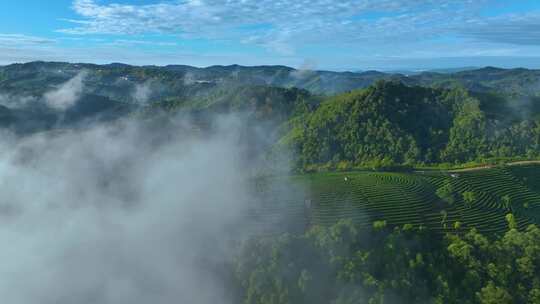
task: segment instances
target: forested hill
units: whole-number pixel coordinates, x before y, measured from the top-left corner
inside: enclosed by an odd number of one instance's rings
[[[477,99],[463,89],[440,89],[411,86],[398,82],[381,81],[366,89],[359,90],[329,98],[313,111],[296,118],[292,121],[293,128],[281,139],[280,144],[294,147],[298,166],[304,169],[349,169],[353,167],[371,167],[444,163],[462,163],[487,160],[491,158],[536,157],[540,156],[540,121],[536,118],[539,112],[532,112],[536,108],[531,106],[531,115],[524,117],[512,112],[512,108],[505,104],[492,105],[502,102],[498,99]]]
[[[39,94],[51,86],[57,85],[68,80],[84,70],[88,72],[86,79],[87,89],[90,93],[105,96],[114,100],[127,101],[131,91],[138,85],[145,85],[152,90],[147,98],[157,101],[166,97],[190,97],[203,95],[216,88],[259,85],[289,88],[294,87],[307,90],[316,95],[333,95],[370,86],[378,80],[398,80],[409,85],[452,87],[459,85],[476,92],[500,92],[512,97],[525,96],[536,96],[540,85],[540,70],[516,69],[502,69],[491,67],[447,73],[427,72],[411,75],[373,71],[357,72],[341,72],[295,69],[284,66],[256,66],[250,67],[235,65],[200,68],[185,65],[155,66],[133,66],[122,64],[97,65],[91,64],[75,64],[56,62],[32,62],[23,64],[16,64],[0,67],[0,92],[19,92]]]
[[[348,72],[302,71],[282,66],[241,67],[236,65],[199,68],[187,66],[141,67],[118,64],[103,65],[34,62],[0,67],[0,126],[24,133],[76,126],[87,120],[111,121],[132,113],[182,112],[197,116],[206,124],[215,113],[241,112],[248,115],[250,124],[265,125],[268,149],[293,148],[297,169],[348,169],[358,167],[418,166],[446,163],[455,165],[470,162],[482,162],[497,158],[526,159],[540,157],[540,97],[536,91],[540,81],[540,71],[520,69],[506,70],[491,67],[454,73],[425,73],[409,76],[376,72],[352,73]],[[59,108],[57,102],[65,103],[67,96],[71,101]]]

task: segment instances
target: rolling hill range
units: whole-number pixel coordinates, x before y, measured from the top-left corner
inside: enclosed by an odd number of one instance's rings
[[[350,72],[342,72],[296,69],[285,66],[245,66],[235,65],[200,68],[184,65],[154,66],[134,66],[122,64],[95,65],[81,63],[77,64],[57,62],[32,62],[23,64],[14,64],[0,67],[0,91],[4,92],[34,94],[42,93],[52,86],[65,82],[82,71],[87,71],[88,75],[86,80],[88,92],[121,101],[129,101],[133,90],[138,85],[144,85],[152,89],[148,99],[158,101],[168,97],[186,97],[203,96],[217,88],[223,89],[228,87],[257,85],[290,88],[294,87],[307,90],[316,95],[333,95],[367,87],[379,80],[398,80],[409,85],[452,87],[459,85],[474,92],[500,92],[512,97],[537,96],[540,85],[540,70],[520,69],[503,69],[491,67],[440,72],[430,71],[409,75],[392,72],[388,73],[376,71]]]
[[[272,118],[277,117],[280,122],[298,116],[301,106],[312,112],[324,101],[337,95],[374,86],[379,81],[398,82],[410,87],[419,86],[435,90],[461,88],[467,91],[470,96],[478,100],[483,113],[492,123],[492,127],[498,128],[501,120],[504,124],[510,120],[538,119],[540,115],[540,99],[539,95],[540,71],[523,69],[501,69],[490,67],[447,73],[426,72],[407,76],[402,74],[373,71],[359,72],[342,72],[299,70],[284,66],[260,66],[248,67],[236,65],[201,68],[181,65],[163,66],[133,66],[122,64],[101,65],[54,62],[32,62],[23,64],[14,64],[0,67],[0,104],[13,112],[17,112],[16,116],[34,117],[38,114],[52,114],[39,102],[27,103],[29,99],[40,101],[44,95],[78,77],[82,78],[81,96],[91,96],[115,103],[129,104],[131,109],[159,106],[190,111],[222,112],[227,110],[258,111],[258,115]],[[410,105],[406,99],[419,93],[426,98],[436,97],[440,92],[427,93],[415,89],[396,97]],[[439,107],[442,112],[434,114],[444,125],[449,117],[443,117],[446,110]],[[19,100],[25,101],[21,107]],[[5,115],[13,121],[13,116]],[[47,127],[52,123],[44,123]]]
[[[524,117],[510,107],[506,101],[495,98],[479,98],[472,93],[460,88],[451,89],[410,86],[394,81],[380,81],[365,89],[358,90],[324,99],[317,107],[291,120],[291,126],[281,139],[280,144],[291,146],[294,150],[297,157],[297,165],[307,171],[316,170],[350,169],[355,167],[372,168],[400,165],[437,164],[446,163],[455,165],[470,162],[484,162],[488,159],[501,158],[536,158],[540,149],[540,121],[536,117],[539,113],[531,107],[528,111],[531,115]]]
[[[191,116],[201,130],[210,130],[216,114],[242,113],[247,116],[243,138],[254,142],[252,155],[293,152],[293,170],[297,172],[336,171],[432,166],[449,167],[467,164],[534,159],[540,158],[540,101],[532,97],[518,107],[507,96],[535,96],[540,72],[535,70],[486,68],[448,73],[427,72],[409,76],[376,72],[347,73],[318,71],[301,71],[282,66],[243,67],[238,65],[201,68],[187,66],[141,67],[118,64],[103,65],[34,62],[0,67],[0,126],[22,133],[28,133],[81,126],[88,122],[109,122],[122,117],[150,118],[159,126],[181,113]],[[475,212],[486,216],[486,225],[479,228],[495,231],[505,225],[504,213],[510,211],[500,206],[501,197],[508,195],[521,225],[538,220],[529,213],[537,205],[537,167],[525,168],[512,167],[460,173],[460,179],[449,178],[448,174],[376,173],[324,173],[320,175],[306,175],[313,181],[313,223],[326,223],[337,218],[353,214],[356,219],[369,223],[373,220],[387,218],[397,224],[423,224],[439,230],[458,221],[465,226],[478,224]],[[46,105],[51,90],[59,93],[76,78],[81,78],[77,101],[61,111]],[[451,206],[439,206],[436,190],[449,181],[455,191],[456,203]],[[465,211],[462,192],[473,191],[479,200]],[[490,188],[477,188],[483,185],[476,180],[492,180],[499,193]],[[301,205],[293,216],[305,216]],[[264,130],[264,140],[261,145],[261,134],[256,127]],[[447,217],[441,225],[443,209]],[[508,188],[497,188],[500,183]]]
[[[284,222],[280,227],[284,229],[301,229],[309,225],[317,225],[330,226],[344,219],[350,219],[359,226],[370,226],[377,221],[385,221],[390,227],[397,226],[422,227],[441,234],[448,232],[466,231],[472,227],[485,234],[504,233],[508,226],[506,215],[512,212],[519,228],[523,229],[531,224],[540,224],[540,164],[510,165],[457,173],[446,171],[420,171],[408,173],[376,172],[367,171],[335,173],[321,173],[295,176],[294,182],[306,192],[305,196],[281,199],[279,203],[262,206],[254,211],[262,220],[258,223],[265,223],[264,217]],[[447,185],[451,185],[451,200],[439,197],[438,190]],[[265,193],[269,197],[275,198],[283,195],[276,187],[272,193]],[[474,199],[468,201],[463,193],[473,193]]]
[[[216,114],[242,113],[249,117],[246,130],[257,124],[264,125],[267,151],[292,150],[294,154],[295,168],[303,171],[402,166],[437,165],[444,163],[450,166],[473,162],[483,162],[497,158],[534,159],[540,156],[540,99],[526,94],[535,94],[537,71],[520,69],[510,70],[488,68],[450,73],[424,73],[407,77],[403,75],[376,72],[346,73],[315,71],[300,71],[280,66],[245,67],[239,66],[220,66],[197,68],[187,66],[141,67],[118,64],[103,65],[34,62],[0,67],[0,103],[3,107],[1,126],[12,129],[19,133],[29,133],[76,126],[88,121],[111,121],[131,115],[163,119],[160,113],[192,115],[206,127]],[[67,97],[73,99],[63,108],[51,106]],[[515,88],[520,94],[511,93]]]

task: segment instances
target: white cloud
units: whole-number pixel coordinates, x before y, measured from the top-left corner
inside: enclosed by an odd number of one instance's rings
[[[120,62],[135,64],[186,64],[198,66],[241,63],[246,65],[279,64],[298,66],[307,58],[316,58],[322,69],[365,69],[365,61],[372,68],[378,56],[382,58],[416,58],[422,55],[427,61],[436,58],[470,56],[495,56],[534,57],[540,52],[539,14],[533,13],[486,17],[480,13],[499,1],[493,0],[348,0],[341,1],[321,0],[276,0],[154,0],[152,4],[141,4],[142,1],[98,0],[73,0],[72,7],[78,17],[71,20],[71,25],[59,30],[66,34],[53,44],[53,40],[21,35],[0,35],[0,64],[33,60],[51,60],[101,63]],[[256,46],[268,50],[254,49],[250,46]],[[88,52],[88,45],[92,45],[92,52]]]
[[[467,37],[489,42],[510,44],[517,45],[540,45],[540,12],[534,12],[526,14],[516,14],[492,17],[491,18],[475,19],[471,20],[462,26],[459,30],[461,34]]]
[[[60,86],[56,89],[46,93],[44,96],[46,104],[50,107],[57,110],[65,110],[70,107],[74,105],[80,97],[83,90],[83,82],[88,73],[86,71],[82,71],[77,75]]]
[[[13,109],[18,109],[27,107],[39,101],[38,100],[37,98],[33,96],[17,96],[0,92],[0,105],[3,106]]]
[[[132,99],[138,103],[144,104],[148,102],[152,94],[152,90],[151,83],[152,82],[148,81],[140,84],[136,84],[132,92]]]
[[[307,60],[301,64],[297,69],[290,72],[290,75],[294,78],[298,80],[302,80],[311,76],[317,69],[317,64],[318,63],[313,60]]]
[[[243,125],[237,116],[216,119],[216,133],[198,137],[177,127],[171,128],[161,122],[150,127],[136,120],[122,121],[110,126],[92,124],[81,130],[45,133],[20,138],[0,132],[0,247],[0,291],[2,303],[19,304],[33,303],[52,304],[90,303],[111,304],[184,303],[196,304],[231,303],[220,271],[232,253],[230,239],[243,239],[244,233],[252,233],[266,224],[273,228],[271,221],[253,222],[247,216],[249,209],[265,198],[252,194],[251,171],[258,162],[249,162],[243,156],[245,145],[237,142]],[[188,124],[182,119],[178,124]]]
[[[59,31],[72,34],[123,34],[166,33],[198,38],[229,40],[260,45],[286,55],[294,53],[295,47],[307,43],[318,43],[341,42],[356,43],[367,40],[402,39],[412,39],[411,35],[429,37],[443,30],[457,25],[473,15],[487,0],[360,0],[333,1],[329,0],[261,0],[195,0],[164,2],[143,5],[113,4],[101,4],[94,0],[75,0],[72,7],[82,18],[73,20],[74,26]],[[381,12],[387,13],[378,17]]]
[[[21,34],[10,34],[0,33],[0,45],[5,46],[29,45],[43,45],[52,44],[56,42],[56,41],[52,39],[34,36],[25,35]]]
[[[145,40],[120,39],[119,39],[110,43],[110,45],[117,46],[146,46],[144,45],[153,46],[178,46],[178,43],[174,42],[153,41]]]

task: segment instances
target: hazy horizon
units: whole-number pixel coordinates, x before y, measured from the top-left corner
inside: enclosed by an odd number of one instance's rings
[[[285,67],[300,70],[326,71],[331,72],[345,72],[360,73],[374,71],[389,73],[412,73],[433,72],[450,73],[469,70],[476,70],[485,68],[514,69],[527,69],[531,70],[540,69],[540,61],[538,66],[513,65],[492,65],[488,64],[484,65],[467,65],[459,66],[459,65],[448,67],[444,66],[422,67],[408,67],[370,68],[322,68],[307,66],[304,64],[297,66],[282,64],[243,64],[239,63],[202,65],[195,65],[187,63],[174,63],[152,64],[144,64],[128,63],[120,61],[114,61],[98,63],[90,62],[68,61],[62,61],[32,60],[27,61],[17,61],[0,64],[1,67],[19,64],[42,63],[64,63],[76,65],[77,64],[93,64],[99,66],[116,65],[123,65],[135,67],[156,67],[179,66],[187,66],[202,69],[214,67],[226,67],[237,66],[249,68],[256,67]]]
[[[6,304],[275,304],[540,303],[540,0],[475,0],[0,0],[0,257],[0,299]]]
[[[412,70],[457,68],[467,66],[486,66],[540,68],[538,24],[540,13],[540,3],[528,0],[512,3],[496,0],[468,1],[464,0],[420,1],[388,0],[352,0],[336,3],[323,0],[290,3],[283,1],[160,0],[62,0],[51,2],[26,0],[0,3],[0,64],[41,60],[97,63],[120,62],[136,65],[152,65],[181,64],[200,66],[239,64],[244,65],[283,65],[323,70]]]

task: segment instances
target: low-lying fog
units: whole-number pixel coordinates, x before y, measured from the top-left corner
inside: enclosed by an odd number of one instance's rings
[[[203,138],[171,130],[144,127],[137,123],[126,121],[112,125],[94,125],[82,130],[44,133],[19,139],[6,131],[0,137],[0,257],[0,292],[2,303],[55,303],[227,303],[227,291],[215,272],[228,256],[228,232],[240,226],[245,206],[254,200],[248,184],[251,164],[242,159],[242,145],[238,143],[237,131],[242,127],[233,117],[220,119],[216,132]]]

